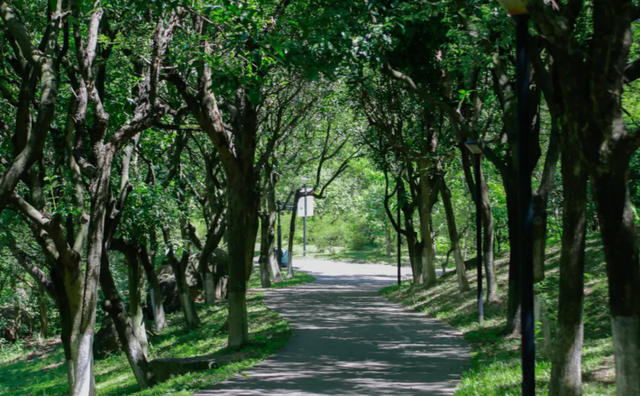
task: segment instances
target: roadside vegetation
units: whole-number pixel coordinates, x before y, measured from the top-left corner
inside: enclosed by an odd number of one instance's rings
[[[484,324],[478,324],[476,282],[477,278],[475,269],[467,271],[472,290],[460,294],[452,279],[454,273],[440,277],[435,287],[426,290],[405,280],[400,288],[396,285],[384,288],[381,293],[393,301],[449,323],[461,332],[472,347],[472,366],[463,376],[455,395],[460,396],[491,395],[499,396],[520,394],[521,370],[520,338],[516,336],[505,337],[503,333],[505,327],[507,303],[506,288],[508,280],[508,259],[499,257],[496,261],[496,276],[500,286],[499,302],[485,305]],[[587,242],[585,262],[585,308],[584,312],[585,340],[582,352],[583,391],[585,395],[616,395],[612,342],[607,306],[608,291],[602,246],[596,235],[591,235]],[[536,294],[541,307],[541,313],[536,322],[536,376],[537,394],[543,395],[548,394],[548,384],[551,371],[552,341],[555,337],[558,307],[559,253],[558,244],[552,244],[547,251],[546,279],[536,285]]]
[[[264,292],[254,290],[261,287],[259,277],[254,273],[250,281],[247,303],[250,327],[250,341],[248,345],[236,352],[247,356],[243,359],[220,368],[177,376],[151,389],[140,391],[132,374],[126,357],[121,351],[95,361],[96,385],[99,394],[108,396],[123,395],[162,395],[189,396],[196,391],[212,386],[245,370],[268,357],[282,347],[292,334],[289,324],[276,313],[268,309],[263,301]],[[39,396],[68,394],[63,350],[58,339],[34,339],[22,342],[19,348],[14,344],[12,349],[0,351],[0,396],[17,396],[26,395]],[[228,303],[219,302],[212,305],[196,304],[202,326],[190,331],[180,312],[168,315],[165,332],[150,339],[149,360],[167,357],[176,358],[228,353],[225,324],[228,313]],[[297,271],[295,276],[275,286],[279,288],[295,286],[315,280],[313,276]]]

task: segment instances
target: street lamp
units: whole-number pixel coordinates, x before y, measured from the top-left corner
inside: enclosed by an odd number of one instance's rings
[[[278,222],[277,231],[277,253],[278,267],[281,268],[282,266],[282,237],[281,220],[280,216],[284,205],[281,200],[277,200],[277,218]]]
[[[476,192],[475,191],[476,201],[476,221],[477,255],[476,259],[477,269],[477,293],[478,315],[478,322],[482,323],[484,318],[483,299],[482,274],[482,240],[481,209],[481,171],[482,143],[472,140],[468,140],[465,144],[474,157],[474,165]]]
[[[401,284],[401,233],[397,231],[397,278],[398,286],[402,285]],[[401,227],[400,223],[401,221],[401,192],[399,186],[397,189],[397,221],[398,231]],[[398,183],[404,182],[399,178]]]
[[[529,62],[527,50],[528,32],[528,12],[523,2],[519,0],[498,0],[515,21],[516,25],[516,75],[517,117],[518,132],[517,137],[518,220],[519,257],[521,290],[521,311],[523,396],[533,396],[535,392],[535,351],[533,309],[534,302],[533,271],[533,250],[531,234],[532,224],[532,197],[530,159],[528,150],[530,145],[529,102]]]
[[[304,182],[303,188],[304,198],[304,208],[303,229],[303,257],[306,257],[306,229],[307,207],[307,202],[306,187],[306,183],[310,179],[306,177],[303,177],[299,179]]]

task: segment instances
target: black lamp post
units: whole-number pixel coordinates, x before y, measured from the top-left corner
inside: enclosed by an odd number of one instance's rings
[[[303,229],[303,257],[306,257],[306,229],[307,207],[306,182],[310,179],[306,177],[303,177],[299,179],[305,182],[303,186],[304,202],[304,208]]]
[[[529,153],[530,138],[529,109],[529,60],[527,51],[528,31],[528,12],[522,0],[499,0],[506,10],[513,18],[516,24],[516,75],[517,117],[518,133],[517,142],[518,164],[517,162],[518,212],[519,264],[521,288],[521,321],[522,343],[522,373],[523,377],[522,386],[523,396],[533,396],[535,392],[535,351],[534,328],[533,248],[531,235],[532,221],[532,204],[531,171]]]
[[[482,148],[480,143],[469,139],[465,144],[474,157],[474,163],[475,181],[476,189],[475,194],[476,198],[475,202],[476,206],[476,221],[477,255],[476,259],[477,269],[477,293],[478,315],[478,322],[483,323],[484,314],[483,301],[482,268],[482,236],[481,213],[481,166]]]
[[[397,278],[398,286],[402,285],[401,284],[401,233],[397,231]],[[398,229],[400,229],[401,215],[401,207],[400,205],[401,201],[400,190],[398,187],[397,192],[397,221]],[[402,182],[400,179],[398,182]]]
[[[281,267],[282,265],[282,249],[281,251],[282,243],[282,233],[280,216],[281,214],[281,210],[283,210],[283,205],[282,201],[278,200],[277,203],[277,218],[278,222],[277,231],[277,254],[278,266]]]

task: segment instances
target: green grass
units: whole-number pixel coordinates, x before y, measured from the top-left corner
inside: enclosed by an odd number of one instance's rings
[[[368,245],[359,250],[354,250],[343,247],[335,247],[321,251],[314,245],[307,244],[307,257],[317,259],[353,263],[381,264],[392,265],[397,265],[397,257],[394,251],[391,255],[387,255],[386,250],[380,247]],[[294,259],[302,257],[303,246],[294,245]],[[408,256],[402,255],[402,266],[409,266]]]
[[[95,362],[96,385],[100,395],[164,395],[187,396],[200,389],[207,388],[249,368],[281,348],[287,341],[291,334],[289,324],[276,313],[269,310],[263,302],[263,293],[248,293],[247,298],[250,344],[243,351],[254,351],[256,356],[217,369],[175,377],[149,390],[139,391],[125,355],[120,353]],[[8,360],[0,361],[0,395],[60,395],[67,394],[67,384],[63,350],[58,341],[51,339],[23,348],[24,354],[16,359],[14,355]],[[193,332],[184,327],[182,313],[178,312],[168,316],[169,327],[161,334],[150,340],[150,359],[169,357],[187,357],[226,352],[227,334],[222,329],[227,316],[227,305],[223,302],[209,306],[197,304],[202,325]],[[312,276],[297,271],[295,277],[273,286],[278,287],[288,287],[315,280]],[[259,278],[253,275],[250,283],[251,287],[259,286]],[[40,354],[28,352],[34,352],[40,348]]]
[[[498,278],[500,303],[485,307],[485,321],[481,326],[477,322],[476,293],[475,286],[476,282],[475,271],[466,272],[473,289],[463,294],[458,291],[455,275],[451,274],[441,277],[435,287],[427,290],[420,286],[413,286],[407,281],[401,287],[393,286],[383,289],[382,293],[390,299],[451,324],[462,332],[472,348],[472,364],[470,370],[465,372],[456,392],[456,396],[487,395],[519,395],[521,378],[520,353],[520,341],[518,337],[505,337],[500,334],[505,327],[508,271],[507,259],[497,261],[496,274]],[[611,333],[609,318],[606,274],[603,253],[599,242],[595,238],[588,241],[586,255],[585,278],[584,340],[582,368],[583,374],[583,395],[615,395],[615,382]],[[559,278],[559,248],[556,244],[547,251],[546,280],[536,285],[536,292],[545,307],[544,311],[550,324],[551,337],[553,341],[557,317]],[[551,368],[550,352],[552,347],[544,345],[542,333],[538,322],[537,329],[536,394],[546,395]]]
[[[285,288],[300,285],[306,283],[315,281],[316,278],[308,274],[298,271],[294,271],[294,277],[290,278],[285,278],[286,273],[286,269],[283,269],[283,282],[277,283],[272,283],[270,287],[274,289]],[[249,285],[250,289],[260,289],[261,287],[260,279],[257,277],[252,277]]]

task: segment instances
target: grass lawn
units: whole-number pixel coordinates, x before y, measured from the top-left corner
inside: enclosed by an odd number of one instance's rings
[[[353,263],[381,264],[392,265],[397,265],[397,257],[394,251],[388,256],[385,249],[375,246],[365,246],[360,250],[354,250],[343,247],[336,247],[319,251],[315,245],[307,244],[307,257],[317,259]],[[295,264],[295,258],[302,258],[303,248],[301,245],[294,245],[294,266]],[[403,266],[410,266],[408,255],[404,251],[401,260]]]
[[[463,332],[465,338],[472,346],[472,368],[465,373],[456,393],[457,396],[478,395],[521,395],[520,341],[518,337],[510,338],[501,336],[500,332],[505,327],[508,271],[507,259],[503,258],[497,261],[496,273],[499,285],[500,303],[490,306],[485,305],[485,320],[483,326],[477,323],[476,292],[475,287],[476,281],[475,270],[467,272],[473,290],[462,294],[458,291],[455,275],[450,273],[440,278],[436,286],[427,290],[419,286],[412,286],[408,281],[399,287],[393,286],[383,289],[382,293],[390,299],[445,321]],[[602,248],[598,239],[594,236],[587,241],[585,276],[584,340],[582,370],[583,374],[583,395],[615,395],[615,381],[611,332],[609,318],[606,272]],[[549,321],[552,341],[554,336],[557,317],[559,278],[559,246],[550,246],[547,253],[546,280],[536,285],[536,291]],[[537,339],[536,386],[538,395],[547,394],[547,387],[551,369],[550,355],[552,346],[545,346],[540,321],[536,329]]]
[[[254,365],[282,347],[290,337],[290,328],[287,322],[264,305],[262,292],[254,290],[247,294],[250,344],[243,351],[255,351],[255,357],[217,369],[175,377],[149,390],[139,391],[125,355],[120,353],[95,362],[96,385],[99,395],[190,395],[197,390],[212,386]],[[58,340],[51,339],[33,342],[22,349],[22,356],[17,357],[15,353],[0,354],[0,396],[17,395],[63,395],[68,393],[63,349]],[[227,306],[224,302],[209,306],[196,304],[202,324],[197,330],[191,331],[185,328],[182,313],[178,312],[168,316],[168,327],[162,334],[150,339],[150,359],[169,357],[187,357],[226,352],[227,334],[221,330],[227,315]],[[296,271],[295,277],[273,286],[277,288],[293,286],[315,280],[312,276]],[[254,271],[250,284],[252,290],[260,287],[259,278]]]

